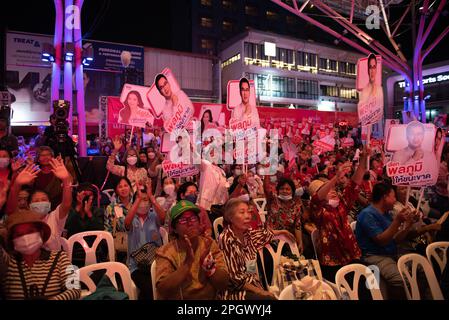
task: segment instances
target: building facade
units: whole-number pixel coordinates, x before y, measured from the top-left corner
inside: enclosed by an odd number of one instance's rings
[[[449,60],[437,63],[423,66],[424,95],[426,103],[426,114],[427,122],[433,122],[436,116],[449,113]],[[404,108],[404,97],[407,97],[405,90],[406,83],[401,75],[393,74],[386,79],[384,91],[386,90],[387,94],[387,104],[390,108],[387,108],[387,117],[401,119]]]
[[[222,73],[222,87],[223,99],[226,100],[226,86],[228,81],[238,79],[244,76],[255,81],[258,104],[276,107],[288,107],[316,109],[327,111],[343,111],[356,112],[358,97],[356,89],[356,68],[357,60],[363,56],[361,54],[318,43],[261,31],[249,30],[225,43],[220,54]]]

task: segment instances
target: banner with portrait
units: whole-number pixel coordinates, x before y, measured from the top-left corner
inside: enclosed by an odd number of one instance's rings
[[[382,63],[381,56],[377,56],[372,54],[367,57],[359,59],[357,65],[357,89],[359,93],[358,112],[359,119],[362,125],[367,125],[374,124],[380,121],[383,117],[384,103],[382,83]]]
[[[413,121],[408,124],[392,125],[389,130],[386,142],[386,151],[392,153],[391,159],[386,165],[387,175],[392,178],[393,185],[403,185],[419,187],[430,186],[435,185],[437,181],[442,145],[442,131],[437,129],[433,124],[424,124],[417,121]]]
[[[163,126],[167,132],[171,133],[175,130],[180,130],[189,126],[194,113],[194,107],[188,96],[182,90],[172,72],[169,68],[165,68],[162,72],[156,75],[154,82],[147,94],[147,98],[150,104],[151,109],[156,118],[162,118],[163,122]]]
[[[154,117],[150,111],[150,106],[148,100],[146,99],[146,95],[149,89],[149,88],[142,86],[128,84],[124,84],[120,99],[124,107],[119,111],[119,115],[118,122],[121,124],[143,128],[147,125],[153,125],[154,121]]]

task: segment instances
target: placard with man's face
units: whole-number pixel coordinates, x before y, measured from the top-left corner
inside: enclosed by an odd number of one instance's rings
[[[364,125],[374,124],[381,120],[383,116],[383,108],[384,104],[382,82],[382,66],[381,57],[372,54],[367,57],[358,60],[357,67],[357,75],[356,86],[359,93],[358,114],[360,122]]]
[[[440,149],[440,140],[438,138],[436,127],[432,124],[424,124],[418,121],[414,121],[407,124],[392,125],[389,130],[386,143],[386,151],[393,153],[391,160],[387,165],[387,175],[392,178],[394,185],[426,186],[434,185],[437,181],[440,158],[439,147]]]
[[[151,107],[156,117],[162,118],[164,129],[170,133],[176,130],[180,130],[189,126],[194,113],[194,108],[192,103],[186,94],[181,90],[179,85],[172,73],[170,69],[166,68],[156,76],[153,84],[148,92],[147,97],[150,102]]]

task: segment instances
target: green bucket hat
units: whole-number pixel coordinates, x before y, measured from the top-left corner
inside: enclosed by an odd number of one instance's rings
[[[193,211],[197,213],[201,212],[200,211],[199,207],[196,206],[196,205],[189,201],[185,200],[181,200],[171,209],[170,214],[170,218],[172,222],[174,221],[184,213],[184,212],[189,211]]]

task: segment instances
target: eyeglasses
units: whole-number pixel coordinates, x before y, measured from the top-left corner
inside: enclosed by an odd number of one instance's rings
[[[191,217],[184,218],[180,218],[178,221],[178,223],[184,225],[188,223],[194,223],[199,221],[199,218],[196,216],[189,216]]]

